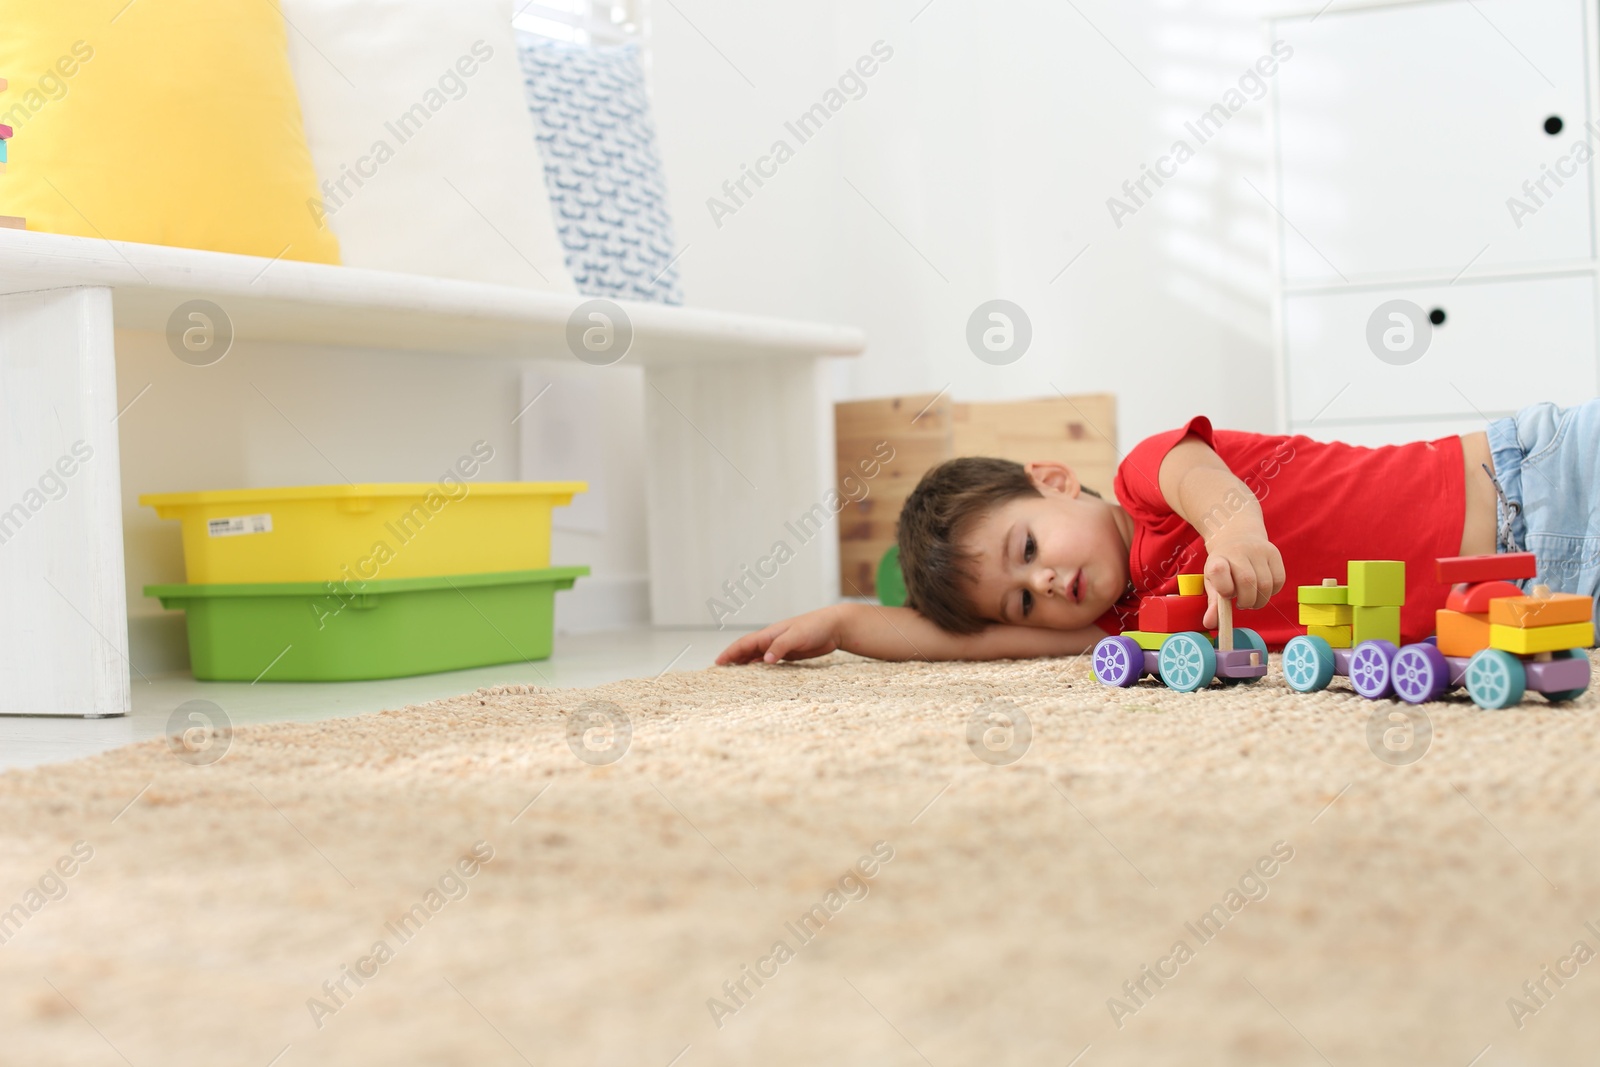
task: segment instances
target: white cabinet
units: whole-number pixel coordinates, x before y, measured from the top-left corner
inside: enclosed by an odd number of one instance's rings
[[[1600,394],[1600,325],[1597,321],[1594,150],[1600,143],[1595,102],[1595,12],[1589,0],[1413,0],[1326,11],[1319,0],[1303,12],[1267,20],[1268,36],[1294,48],[1273,83],[1273,179],[1269,186],[1277,229],[1277,319],[1282,388],[1280,422],[1289,430],[1367,445],[1462,433],[1538,400],[1574,401]],[[1427,349],[1396,352],[1388,342],[1413,330],[1428,335]]]
[[[1359,281],[1421,271],[1451,277],[1472,263],[1478,269],[1590,258],[1594,252],[1588,167],[1563,159],[1590,135],[1583,0],[1445,0],[1276,20],[1273,33],[1295,48],[1275,79],[1280,185],[1278,207],[1294,225],[1282,233],[1283,278],[1291,283]],[[1514,219],[1506,201],[1521,198],[1534,212]],[[1547,177],[1558,163],[1572,175]],[[1543,192],[1522,188],[1543,179]]]
[[[1464,412],[1498,416],[1539,400],[1593,396],[1598,387],[1594,282],[1589,275],[1579,274],[1561,277],[1359,289],[1285,295],[1283,310],[1284,337],[1294,358],[1287,372],[1288,415],[1291,427],[1311,422],[1438,417]],[[1375,313],[1397,298],[1423,309],[1419,322],[1403,322],[1381,315],[1379,328],[1426,332],[1425,349],[1411,336],[1411,350],[1386,363],[1369,346],[1369,323]],[[1434,327],[1427,314],[1444,320]]]

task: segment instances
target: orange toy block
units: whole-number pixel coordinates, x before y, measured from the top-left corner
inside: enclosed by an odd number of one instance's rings
[[[7,228],[17,229],[21,230],[26,229],[26,221],[24,218],[0,215],[0,227]]]
[[[1523,596],[1498,598],[1490,602],[1488,614],[1489,623],[1524,629],[1593,621],[1594,603],[1591,598],[1582,595],[1556,593],[1545,597]]]
[[[1440,608],[1436,613],[1437,648],[1442,655],[1456,657],[1469,657],[1489,646],[1490,634],[1490,624],[1487,614],[1469,614]]]
[[[1146,632],[1163,633],[1172,633],[1203,630],[1203,619],[1209,599],[1204,596],[1191,596],[1171,595],[1146,598],[1141,602],[1139,612],[1139,630]]]
[[[1450,610],[1470,614],[1488,613],[1490,603],[1497,598],[1524,597],[1524,592],[1517,586],[1507,581],[1488,581],[1472,583],[1461,583],[1454,586],[1447,600],[1446,607]]]

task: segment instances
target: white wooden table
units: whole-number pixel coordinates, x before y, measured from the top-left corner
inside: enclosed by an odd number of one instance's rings
[[[0,668],[0,714],[113,715],[129,710],[129,674],[113,329],[165,331],[170,314],[183,302],[205,298],[225,309],[237,341],[258,340],[439,353],[441,358],[498,357],[573,359],[565,338],[569,319],[586,298],[459,281],[30,232],[0,231]],[[635,330],[625,361],[644,366],[651,609],[657,625],[705,625],[708,601],[745,564],[765,555],[795,517],[809,512],[835,483],[832,408],[823,359],[860,354],[865,338],[855,329],[649,304],[621,303]],[[829,603],[837,596],[837,541],[830,533],[785,565],[762,591],[763,613],[777,616]]]

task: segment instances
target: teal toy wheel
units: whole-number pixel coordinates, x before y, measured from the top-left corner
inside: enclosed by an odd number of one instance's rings
[[[876,589],[878,598],[881,604],[895,607],[904,606],[907,599],[907,592],[900,562],[898,545],[893,545],[886,551],[881,559],[876,572]]]
[[[1518,703],[1524,695],[1526,683],[1526,671],[1521,661],[1511,653],[1498,649],[1485,649],[1475,654],[1468,663],[1464,677],[1466,688],[1473,701],[1481,708],[1488,710],[1502,709]]]
[[[1285,647],[1282,656],[1282,666],[1286,681],[1292,690],[1303,693],[1318,692],[1328,687],[1335,673],[1335,658],[1331,647],[1324,637],[1301,635],[1291,639]]]
[[[1544,694],[1547,701],[1554,703],[1560,703],[1574,700],[1583,695],[1587,690],[1588,686],[1569,690],[1548,692]],[[1578,650],[1571,649],[1553,652],[1553,659],[1561,660],[1577,658],[1584,653]]]
[[[1269,652],[1264,639],[1254,630],[1247,628],[1234,628],[1234,643],[1236,649],[1257,652],[1260,656],[1260,662],[1265,666],[1269,661]],[[1249,684],[1261,680],[1255,677],[1245,678],[1225,678],[1221,679],[1225,685]]]
[[[1171,635],[1163,642],[1159,654],[1159,668],[1162,679],[1173,691],[1192,692],[1209,684],[1215,676],[1216,662],[1214,649],[1204,635],[1194,632],[1184,632]]]

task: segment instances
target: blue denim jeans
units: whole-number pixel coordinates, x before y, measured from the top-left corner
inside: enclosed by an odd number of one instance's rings
[[[1546,402],[1522,409],[1513,417],[1490,422],[1487,434],[1497,478],[1507,500],[1517,506],[1509,509],[1512,546],[1500,545],[1500,551],[1522,549],[1536,554],[1538,578],[1523,585],[1546,584],[1554,591],[1580,593],[1600,599],[1600,402],[1599,398],[1566,409]],[[1504,501],[1498,512],[1503,530],[1509,514]]]

